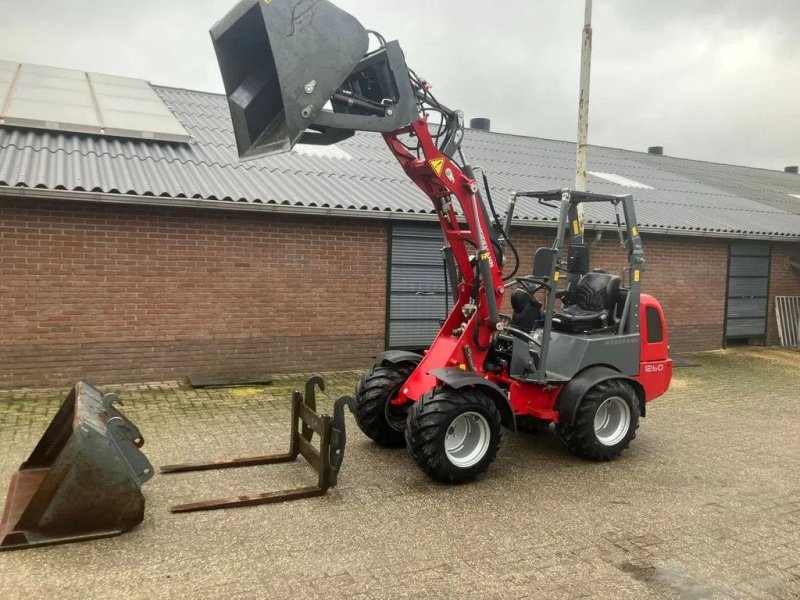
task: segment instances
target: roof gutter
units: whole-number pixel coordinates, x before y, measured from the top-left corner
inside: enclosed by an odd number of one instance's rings
[[[293,206],[289,205],[242,202],[111,193],[4,186],[0,186],[0,198],[43,200],[76,201],[103,204],[114,204],[155,207],[189,208],[207,210],[218,210],[268,213],[285,215],[324,216],[340,218],[356,218],[404,221],[437,222],[438,218],[432,214],[333,208]],[[639,227],[642,232],[650,234],[709,238],[738,239],[785,242],[800,242],[800,236],[781,236],[746,233],[738,234],[722,232],[687,230],[676,228]],[[515,227],[554,228],[558,225],[554,221],[532,220],[519,219],[514,222]],[[616,225],[590,223],[587,229],[597,231],[617,231]]]

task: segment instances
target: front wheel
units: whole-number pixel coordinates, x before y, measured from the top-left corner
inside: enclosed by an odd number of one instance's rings
[[[362,376],[355,389],[354,415],[359,428],[371,439],[382,447],[397,448],[404,446],[403,430],[406,420],[406,407],[392,405],[391,400],[397,393],[417,366],[408,362],[397,364],[383,363],[376,365]]]
[[[610,380],[598,384],[591,388],[580,404],[574,423],[570,424],[560,423],[555,427],[558,436],[567,448],[578,456],[595,461],[605,461],[616,457],[629,447],[636,434],[639,425],[640,411],[638,398],[631,385],[622,380]]]
[[[436,388],[409,409],[405,431],[406,445],[410,453],[422,470],[435,480],[446,483],[462,483],[470,481],[486,470],[497,454],[502,434],[501,417],[492,399],[479,389],[456,390],[445,386]]]

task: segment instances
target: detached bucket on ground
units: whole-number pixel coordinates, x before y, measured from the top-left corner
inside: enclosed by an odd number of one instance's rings
[[[81,381],[72,390],[29,458],[13,476],[0,525],[0,551],[82,541],[118,535],[133,528],[143,521],[145,501],[140,487],[154,475],[152,465],[140,450],[145,442],[138,428],[112,405],[119,400],[115,394],[105,395],[87,383]]]

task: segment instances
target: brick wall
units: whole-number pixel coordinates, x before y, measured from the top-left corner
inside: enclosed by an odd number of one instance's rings
[[[769,304],[769,316],[767,342],[771,345],[779,345],[779,338],[777,326],[775,307],[775,296],[800,296],[800,272],[789,265],[789,259],[800,264],[800,244],[773,244],[771,264]]]
[[[383,349],[386,274],[387,228],[385,223],[363,220],[292,217],[252,213],[0,200],[0,386],[64,385],[83,377],[95,382],[157,380],[184,377],[194,372],[244,371],[291,372],[361,366]]]
[[[361,219],[293,217],[265,214],[0,199],[0,387],[66,385],[81,377],[100,383],[184,378],[191,373],[251,371],[283,372],[367,366],[383,348],[388,228],[384,222]],[[728,244],[726,240],[650,235],[644,237],[647,266],[643,289],[660,300],[667,316],[673,353],[720,348],[723,335]],[[773,296],[800,294],[800,277],[785,263],[790,251],[800,254],[800,246],[774,244],[769,343],[777,343]],[[551,243],[553,230],[515,228],[514,236],[524,261],[520,273],[531,273],[534,250]],[[593,250],[593,266],[620,273],[626,261],[615,234],[609,232]]]

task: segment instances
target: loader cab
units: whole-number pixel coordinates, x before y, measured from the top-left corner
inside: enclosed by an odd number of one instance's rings
[[[553,321],[554,328],[561,331],[584,332],[603,328],[614,322],[614,317],[621,294],[621,277],[606,274],[603,270],[590,271],[590,253],[588,245],[581,243],[572,243],[568,249],[566,264],[567,282],[565,288],[556,294],[563,305],[556,312]],[[513,310],[512,327],[528,332],[543,324],[542,304],[534,298],[534,294],[529,287],[516,289],[511,295],[511,306]],[[546,282],[552,279],[561,280],[558,250],[551,248],[541,248],[535,253],[532,280]]]
[[[641,276],[644,270],[643,248],[638,233],[632,198],[565,191],[524,194],[559,210],[559,225],[553,246],[539,249],[535,254],[532,274],[520,278],[511,297],[513,313],[506,333],[498,343],[510,351],[509,374],[513,379],[548,384],[570,381],[578,372],[592,365],[604,364],[632,377],[638,375],[640,362],[643,358],[640,340]],[[628,264],[624,277],[591,268],[590,251],[576,222],[576,205],[581,202],[609,202],[624,209],[624,227],[620,220],[620,239],[628,254]]]

